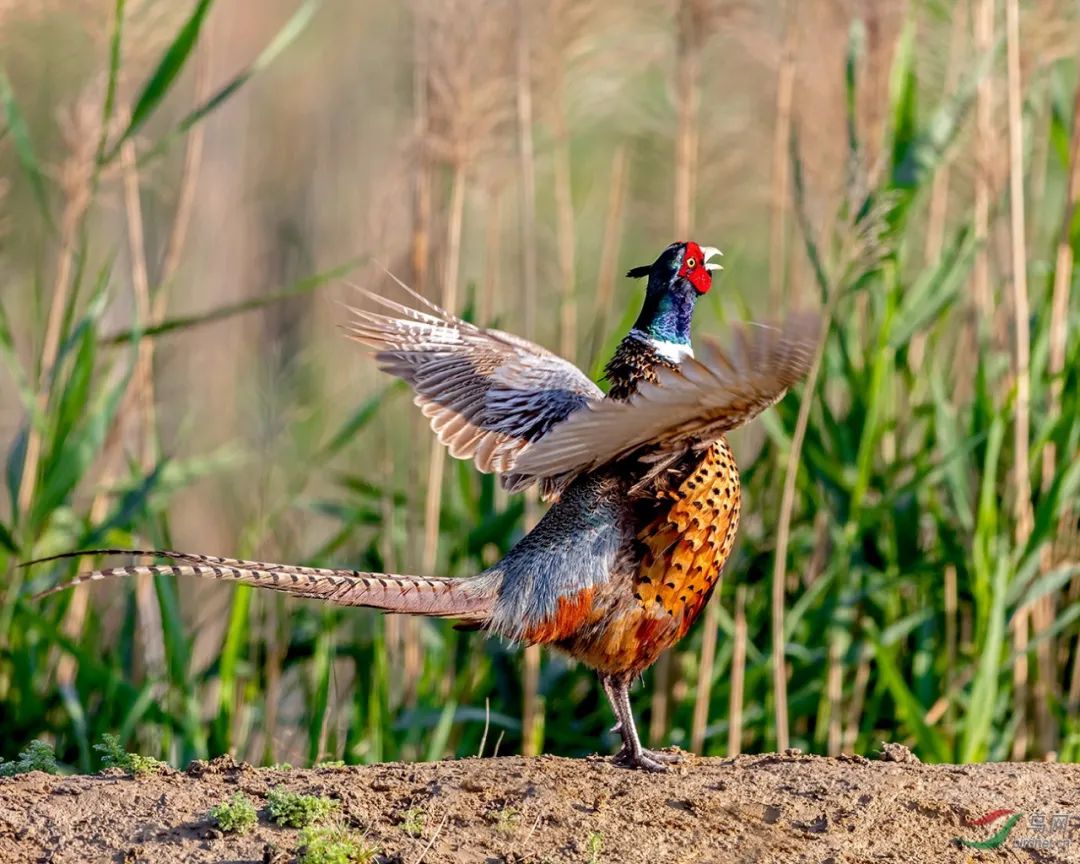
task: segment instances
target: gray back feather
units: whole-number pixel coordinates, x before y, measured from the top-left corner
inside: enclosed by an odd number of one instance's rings
[[[573,599],[581,591],[607,582],[617,568],[617,561],[633,541],[634,528],[630,511],[621,500],[624,492],[621,484],[608,475],[593,475],[581,479],[568,488],[530,533],[521,540],[501,561],[478,578],[491,580],[500,587],[486,628],[508,638],[518,640],[529,628],[540,625],[556,614],[560,598]]]

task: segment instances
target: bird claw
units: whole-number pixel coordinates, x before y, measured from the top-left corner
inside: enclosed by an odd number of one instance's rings
[[[625,746],[613,757],[613,763],[621,767],[636,768],[657,773],[667,772],[669,764],[675,764],[683,761],[683,756],[679,753],[671,753],[641,749],[636,751]]]

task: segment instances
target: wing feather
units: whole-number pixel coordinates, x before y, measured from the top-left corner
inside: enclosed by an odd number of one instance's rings
[[[712,340],[704,340],[696,358],[686,358],[677,369],[658,368],[655,382],[644,382],[627,401],[590,401],[541,438],[527,445],[514,461],[516,477],[560,477],[562,483],[596,467],[638,454],[654,461],[702,442],[709,442],[745,423],[779,400],[790,387],[803,378],[813,361],[820,332],[820,317],[815,313],[799,313],[777,326],[745,325],[736,328],[728,351]]]
[[[575,411],[604,396],[600,388],[572,363],[529,341],[498,330],[477,327],[436,306],[399,282],[421,310],[363,290],[365,294],[391,314],[351,308],[353,319],[345,329],[351,337],[372,348],[381,369],[407,381],[415,390],[415,401],[441,441],[455,458],[472,459],[481,472],[506,474],[513,469],[518,454]],[[527,487],[534,480],[503,476],[503,485],[516,491]]]

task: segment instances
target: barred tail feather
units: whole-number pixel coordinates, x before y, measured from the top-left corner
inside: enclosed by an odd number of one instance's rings
[[[490,580],[480,577],[459,579],[435,577],[430,578],[259,562],[205,555],[156,550],[91,550],[55,556],[31,562],[27,565],[62,559],[109,554],[122,554],[171,559],[172,564],[132,565],[94,570],[81,573],[72,580],[38,593],[35,600],[88,582],[142,575],[175,575],[234,581],[306,598],[318,598],[338,605],[370,607],[389,612],[437,617],[454,617],[480,624],[487,619],[494,601],[494,594]]]

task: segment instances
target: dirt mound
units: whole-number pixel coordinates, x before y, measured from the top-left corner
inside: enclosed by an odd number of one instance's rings
[[[296,860],[301,832],[269,823],[265,796],[276,786],[337,799],[339,819],[363,834],[382,862],[650,862],[899,862],[1080,861],[1080,766],[1048,764],[922,765],[902,747],[892,746],[876,762],[857,757],[831,759],[791,754],[688,760],[665,776],[618,769],[604,759],[508,758],[302,770],[255,769],[226,758],[194,764],[186,771],[139,778],[119,774],[59,777],[36,773],[0,780],[0,862],[20,862],[269,862],[287,864]],[[240,790],[260,809],[258,826],[246,835],[223,834],[206,819],[207,811]],[[963,847],[956,837],[994,848]]]

